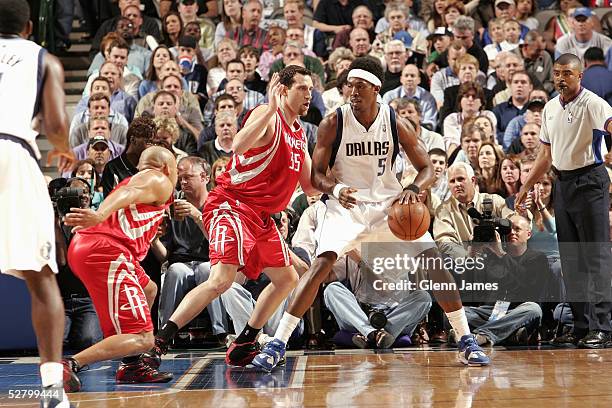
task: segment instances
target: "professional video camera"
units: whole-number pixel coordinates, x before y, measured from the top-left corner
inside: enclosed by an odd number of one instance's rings
[[[85,208],[88,206],[89,200],[87,200],[88,195],[83,188],[75,187],[68,187],[73,180],[77,179],[82,181],[86,185],[88,184],[86,180],[79,178],[75,178],[68,180],[62,178],[58,178],[51,181],[48,187],[53,206],[59,216],[62,217],[69,213],[71,208]]]
[[[468,209],[468,214],[473,220],[476,225],[475,225],[473,233],[473,242],[496,242],[495,232],[497,231],[503,239],[507,235],[511,232],[511,223],[509,220],[493,216],[493,201],[489,198],[483,199],[482,210],[482,214],[473,207]]]

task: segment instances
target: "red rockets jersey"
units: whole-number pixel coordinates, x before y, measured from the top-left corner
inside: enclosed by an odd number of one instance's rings
[[[230,196],[244,203],[257,212],[272,214],[285,209],[297,185],[304,161],[307,148],[307,144],[304,131],[296,120],[296,131],[286,122],[279,108],[275,114],[276,123],[274,136],[271,142],[266,145],[250,149],[242,155],[233,155],[224,172],[217,179],[217,187],[211,194],[217,193]]]
[[[148,204],[132,204],[128,207],[117,210],[111,216],[101,223],[97,225],[77,232],[77,233],[89,235],[100,234],[110,237],[119,243],[128,250],[139,262],[145,257],[150,247],[150,243],[154,240],[165,211],[173,201],[173,195],[171,195],[167,202],[162,206],[156,206]],[[113,193],[116,189],[129,183],[131,177],[128,177],[118,184],[109,195]]]

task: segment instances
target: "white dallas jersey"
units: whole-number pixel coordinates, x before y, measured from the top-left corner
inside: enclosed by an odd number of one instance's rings
[[[394,171],[394,166],[399,150],[395,112],[386,104],[381,103],[377,117],[368,130],[356,119],[349,104],[342,105],[337,111],[338,120],[336,137],[333,147],[330,163],[331,172],[338,183],[345,184],[358,190],[353,196],[360,202],[383,202],[398,195],[402,191],[402,187],[398,180]]]
[[[32,129],[32,120],[38,112],[42,92],[43,72],[43,60],[45,49],[33,42],[19,38],[6,38],[0,37],[0,134],[10,135],[23,139],[33,148],[35,153],[39,155],[35,140],[38,133]]]

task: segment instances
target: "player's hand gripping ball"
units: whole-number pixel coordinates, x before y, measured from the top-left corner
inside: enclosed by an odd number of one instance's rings
[[[415,240],[421,237],[428,231],[430,224],[430,214],[425,204],[419,202],[413,203],[401,204],[396,200],[389,209],[388,218],[388,225],[392,233],[398,238],[402,240],[409,241]]]

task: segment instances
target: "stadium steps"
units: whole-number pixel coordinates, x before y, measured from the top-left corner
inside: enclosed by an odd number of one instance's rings
[[[79,28],[76,19],[73,25],[73,30],[70,36],[72,45],[66,53],[58,56],[64,66],[65,76],[64,90],[66,97],[66,108],[69,118],[72,118],[75,108],[80,99],[82,93],[87,81],[87,71],[90,64],[89,51],[91,47],[91,40],[84,40],[85,32]],[[42,169],[44,174],[54,178],[60,176],[55,166],[46,166],[47,152],[53,148],[45,136],[42,135],[37,138],[37,144],[42,156],[41,163]]]

